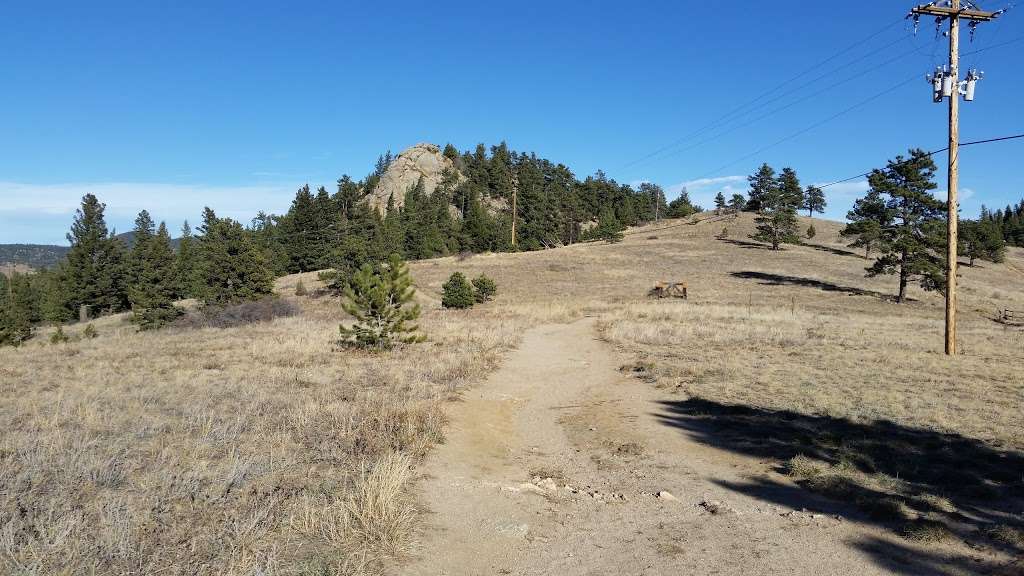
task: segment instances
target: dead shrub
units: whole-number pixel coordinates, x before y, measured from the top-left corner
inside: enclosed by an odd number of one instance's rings
[[[298,316],[301,312],[301,308],[293,302],[275,297],[269,297],[258,300],[221,307],[207,307],[190,311],[174,322],[174,326],[186,329],[209,328],[231,328],[261,322],[268,322],[277,318]]]

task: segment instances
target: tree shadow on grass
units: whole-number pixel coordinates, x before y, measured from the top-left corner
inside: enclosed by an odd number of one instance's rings
[[[794,285],[810,287],[830,292],[841,292],[853,295],[871,296],[894,302],[895,298],[891,295],[875,291],[855,287],[845,286],[811,278],[785,275],[754,271],[739,271],[730,273],[734,278],[759,280],[760,284],[776,286],[787,285]],[[905,298],[906,301],[912,301],[912,298]]]
[[[803,245],[817,250],[841,256],[854,257],[859,259],[866,260],[863,255],[851,251],[824,245],[807,242],[804,242]]]
[[[658,418],[665,425],[682,430],[693,439],[724,450],[777,461],[777,471],[794,478],[795,484],[765,478],[741,482],[718,482],[725,488],[798,510],[804,508],[825,514],[841,514],[921,543],[959,537],[972,547],[998,549],[1014,557],[1024,556],[1024,453],[1000,450],[981,441],[957,435],[903,426],[889,421],[862,423],[826,416],[811,416],[789,411],[777,411],[695,399],[663,402]],[[947,562],[910,547],[899,551],[902,560],[891,566],[895,543],[881,541],[857,544],[880,564],[906,574],[941,573],[932,569]],[[980,565],[971,560],[969,564],[975,571]]]
[[[721,241],[726,243],[731,244],[742,247],[747,249],[751,249],[770,250],[770,246],[767,245],[749,241],[732,239],[726,238],[720,238]]]

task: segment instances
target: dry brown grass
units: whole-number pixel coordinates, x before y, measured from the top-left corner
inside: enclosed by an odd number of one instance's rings
[[[316,273],[280,279],[276,291],[303,306],[302,315],[242,327],[137,333],[121,316],[93,321],[100,337],[50,346],[42,336],[23,348],[0,351],[0,571],[23,574],[121,573],[149,574],[355,574],[374,571],[410,546],[413,511],[407,498],[410,469],[443,435],[445,402],[492,370],[527,325],[599,315],[605,338],[645,362],[643,375],[685,400],[700,397],[710,406],[744,405],[766,422],[847,422],[860,426],[887,419],[903,429],[957,434],[988,447],[1019,452],[1024,448],[1024,415],[1021,408],[1024,333],[999,326],[988,319],[996,307],[1024,309],[1024,251],[1012,250],[1008,264],[963,269],[962,358],[941,356],[941,297],[912,290],[914,301],[899,307],[882,297],[893,292],[893,278],[864,279],[865,261],[837,242],[838,224],[816,221],[816,244],[773,254],[744,241],[752,225],[747,216],[728,224],[731,239],[715,240],[722,223],[639,231],[618,245],[590,244],[543,252],[448,258],[411,264],[430,342],[377,355],[336,348],[341,309],[333,297],[293,297],[298,280],[317,295]],[[887,480],[882,461],[870,472],[871,445],[823,437],[805,444],[822,477],[844,477],[910,506],[940,514],[956,505],[916,485]],[[441,283],[456,269],[472,277],[484,272],[498,283],[497,299],[465,312],[440,310]],[[690,301],[650,301],[643,294],[658,280],[687,280]],[[85,327],[67,329],[74,339]]]
[[[495,366],[503,352],[515,344],[522,325],[511,319],[502,323],[481,322],[475,314],[453,315],[427,310],[422,323],[432,341],[382,354],[341,351],[334,344],[343,315],[336,299],[300,299],[303,315],[235,328],[212,328],[139,333],[121,316],[94,321],[100,337],[51,346],[41,337],[21,349],[0,349],[0,428],[0,573],[37,574],[117,573],[224,574],[358,573],[375,570],[384,558],[400,555],[410,544],[412,510],[403,498],[413,463],[443,436],[443,403]],[[83,327],[67,330],[74,338]]]

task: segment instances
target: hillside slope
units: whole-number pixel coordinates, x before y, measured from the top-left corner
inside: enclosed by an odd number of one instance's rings
[[[815,241],[776,253],[746,239],[754,223],[744,216],[699,224],[669,221],[631,231],[620,244],[592,243],[539,252],[452,257],[411,263],[428,342],[378,356],[337,347],[338,324],[347,320],[336,299],[320,292],[315,272],[278,279],[277,292],[302,306],[302,315],[238,328],[139,332],[121,316],[97,320],[98,339],[78,339],[82,325],[66,330],[76,340],[59,346],[38,337],[23,348],[0,351],[0,428],[0,476],[9,489],[0,495],[0,517],[13,519],[4,532],[3,570],[74,573],[99,566],[105,571],[174,574],[344,574],[412,570],[445,548],[414,543],[446,543],[441,492],[427,484],[412,507],[409,468],[456,471],[459,461],[421,462],[447,433],[456,447],[475,429],[448,401],[489,397],[500,414],[551,430],[552,442],[507,428],[507,450],[481,443],[502,465],[461,480],[495,504],[493,523],[470,527],[535,559],[549,558],[555,541],[627,545],[610,565],[561,560],[564,573],[640,573],[653,565],[727,574],[797,572],[815,565],[814,551],[848,559],[848,572],[895,574],[1011,573],[1023,545],[1013,539],[1020,522],[1022,489],[1024,332],[992,322],[994,308],[1024,309],[1024,250],[1012,250],[1007,264],[962,268],[962,357],[943,357],[941,296],[913,289],[908,304],[893,304],[894,277],[864,278],[865,260],[838,242],[839,223],[815,220]],[[455,271],[497,279],[496,300],[463,312],[440,309],[441,284]],[[528,365],[537,346],[563,366],[524,389],[495,368]],[[646,292],[658,280],[683,280],[689,284],[689,301],[647,299]],[[500,490],[535,482],[581,490],[568,500]],[[497,511],[539,511],[534,531]],[[656,489],[673,492],[679,513],[646,493]],[[573,551],[577,558],[610,558],[617,549]],[[479,429],[504,435],[500,420],[484,419]],[[796,543],[792,559],[774,546],[783,540]],[[492,564],[498,569],[527,574],[529,566]],[[293,296],[300,278],[311,296]],[[600,336],[575,348],[564,343]],[[568,387],[546,397],[546,387]]]

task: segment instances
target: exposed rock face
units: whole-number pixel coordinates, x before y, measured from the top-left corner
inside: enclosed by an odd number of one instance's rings
[[[434,144],[420,143],[401,152],[391,163],[372,192],[369,197],[370,205],[383,213],[386,209],[389,197],[393,195],[395,207],[401,207],[408,190],[416,185],[421,177],[424,182],[425,194],[431,195],[442,180],[442,173],[447,169],[455,170],[452,161],[443,155],[440,148]]]

